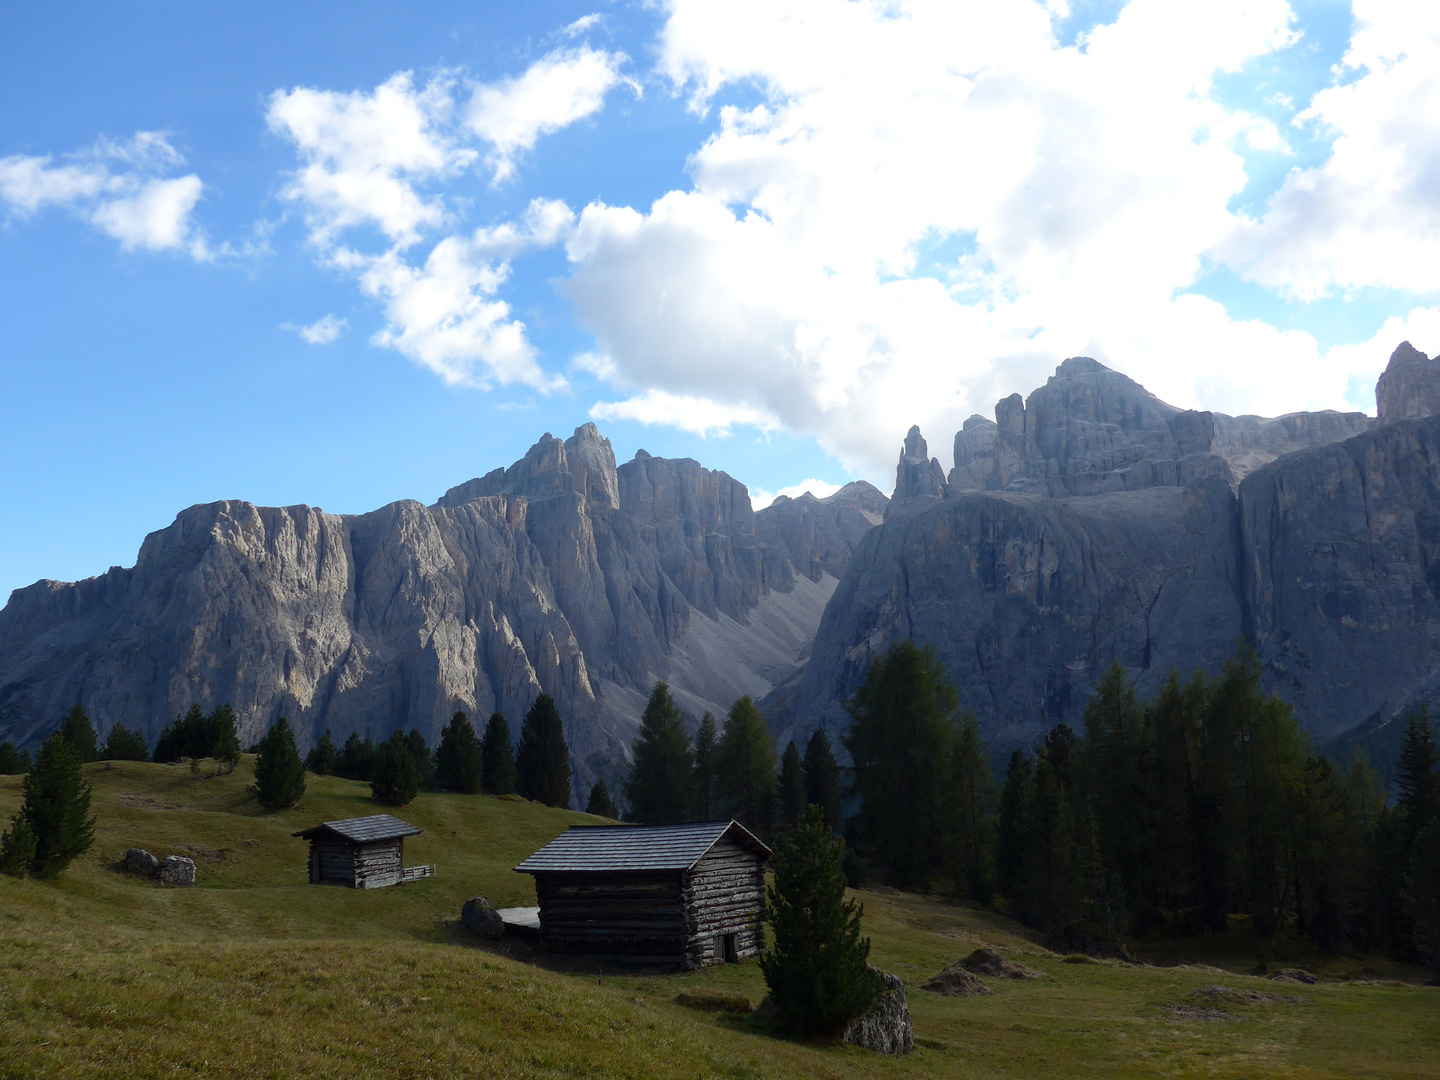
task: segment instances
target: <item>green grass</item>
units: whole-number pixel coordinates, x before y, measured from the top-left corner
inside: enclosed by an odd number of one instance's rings
[[[510,867],[583,815],[480,796],[424,795],[398,814],[426,831],[406,842],[406,863],[435,862],[438,877],[404,887],[365,892],[305,884],[306,846],[289,833],[318,821],[380,812],[363,784],[314,777],[299,809],[264,815],[245,791],[254,765],[247,758],[233,777],[196,776],[188,767],[123,763],[88,766],[98,821],[96,846],[55,882],[0,881],[0,1077],[805,1077],[1038,1077],[1105,1076],[1431,1077],[1440,1058],[1440,991],[1417,986],[1418,972],[1372,958],[1323,960],[1296,938],[1281,940],[1272,964],[1303,966],[1327,976],[1316,988],[1281,985],[1244,974],[1256,961],[1243,933],[1155,944],[1146,955],[1170,966],[1074,963],[1044,950],[1021,928],[997,914],[887,890],[862,891],[875,962],[907,981],[918,1047],[910,1056],[887,1060],[866,1051],[773,1038],[704,1000],[735,994],[759,1002],[764,983],[754,962],[681,975],[551,959],[519,942],[480,943],[456,923],[464,899],[483,894],[496,906],[534,902],[531,880]],[[992,981],[993,997],[944,998],[917,989],[920,983],[980,944],[993,945],[1045,974],[1035,982]],[[1187,1021],[1165,1008],[1216,982],[1305,998],[1233,1009],[1238,1023]],[[113,866],[127,846],[195,856],[201,877],[194,889],[170,889],[118,873]],[[7,819],[19,804],[19,778],[0,778],[0,813]]]

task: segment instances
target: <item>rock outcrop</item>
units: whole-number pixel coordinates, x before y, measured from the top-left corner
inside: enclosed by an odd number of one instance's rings
[[[938,460],[928,456],[928,447],[917,426],[912,426],[904,441],[896,471],[896,485],[890,503],[886,508],[886,516],[898,511],[912,512],[931,502],[944,498],[947,486],[946,475]]]
[[[1429,361],[1404,345],[1387,371],[1380,426],[1361,413],[1302,413],[1271,419],[1174,409],[1127,378],[1085,357],[1068,360],[1027,401],[1015,394],[997,404],[990,475],[983,490],[974,489],[983,425],[970,423],[956,438],[956,466],[942,502],[917,486],[924,445],[912,428],[891,513],[858,546],[819,627],[808,666],[767,700],[784,738],[847,723],[842,707],[878,654],[905,637],[934,648],[997,749],[1032,743],[1057,721],[1078,727],[1087,695],[1104,668],[1119,661],[1146,695],[1174,670],[1218,669],[1243,634],[1259,651],[1269,687],[1293,702],[1303,723],[1324,737],[1422,696],[1440,682],[1440,416],[1389,422],[1388,417],[1427,409]]]
[[[956,433],[953,445],[953,467],[947,479],[947,495],[986,489],[995,467],[997,424],[976,413],[968,418],[960,431]]]
[[[851,1022],[842,1033],[842,1041],[879,1052],[885,1056],[907,1053],[914,1049],[913,1029],[906,996],[905,984],[897,976],[887,973],[883,975],[885,988],[878,1003],[870,1013]]]
[[[460,920],[465,929],[488,940],[498,940],[504,936],[505,924],[500,914],[482,897],[476,897],[466,901],[462,908]]]
[[[757,516],[742,483],[693,461],[659,459],[642,452],[623,466],[592,423],[564,441],[545,434],[518,462],[452,488],[432,506],[406,500],[357,516],[332,515],[307,506],[267,508],[233,500],[192,507],[145,540],[135,566],[74,584],[46,581],[16,591],[0,616],[0,737],[32,742],[79,699],[104,730],[117,721],[155,740],[161,727],[191,704],[234,704],[243,746],[255,742],[277,715],[289,717],[303,750],[328,727],[337,741],[354,731],[379,741],[398,728],[418,728],[431,743],[456,708],[479,718],[503,711],[517,736],[524,711],[542,690],[554,696],[566,721],[578,791],[600,774],[616,779],[653,680],[668,677],[683,707],[697,718],[706,708],[721,713],[743,692],[760,699],[797,668],[851,549],[883,513],[886,499],[868,485],[851,485],[828,500],[792,499]]]
[[[1402,420],[1423,418],[1440,413],[1440,359],[1431,359],[1407,342],[1402,342],[1393,352],[1386,368],[1379,378],[1376,388],[1377,410],[1377,423],[1382,425]]]

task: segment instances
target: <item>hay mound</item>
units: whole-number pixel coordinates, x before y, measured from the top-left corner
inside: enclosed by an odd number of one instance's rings
[[[1268,976],[1269,980],[1295,984],[1314,985],[1318,984],[1318,978],[1314,975],[1301,969],[1287,968],[1277,970]]]
[[[1218,1009],[1182,1004],[1173,1004],[1161,1006],[1178,1019],[1205,1022],[1240,1022],[1243,1018]]]
[[[957,997],[989,995],[995,993],[984,981],[960,965],[952,965],[925,983],[921,988],[944,996]]]
[[[1038,979],[1042,977],[1040,973],[1021,964],[1009,960],[991,947],[982,947],[977,949],[960,963],[966,970],[975,974],[999,978],[1027,980]]]
[[[1211,1006],[1247,1006],[1274,1003],[1308,1003],[1309,999],[1293,995],[1284,995],[1233,988],[1221,985],[1209,985],[1197,989],[1191,996]]]

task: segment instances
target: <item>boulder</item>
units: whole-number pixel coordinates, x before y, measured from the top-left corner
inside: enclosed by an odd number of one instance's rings
[[[146,850],[138,848],[129,848],[121,861],[121,868],[124,872],[151,877],[156,876],[160,870],[160,860]]]
[[[1007,959],[995,949],[988,947],[980,947],[973,952],[961,962],[961,966],[968,972],[999,978],[1030,980],[1042,978],[1040,973],[1023,965]]]
[[[983,980],[960,965],[953,965],[944,969],[941,973],[921,985],[922,989],[950,997],[979,996],[990,995],[995,993]]]
[[[884,974],[885,990],[876,1006],[870,1013],[849,1023],[842,1036],[843,1041],[865,1048],[875,1050],[886,1056],[910,1052],[914,1047],[913,1031],[903,982],[896,975]]]
[[[491,907],[484,897],[474,897],[463,904],[461,915],[461,923],[469,931],[490,940],[498,940],[503,936],[505,929],[503,920],[499,913]]]
[[[191,858],[176,855],[172,855],[167,857],[158,874],[160,881],[167,885],[182,887],[194,886],[196,880],[196,864]]]

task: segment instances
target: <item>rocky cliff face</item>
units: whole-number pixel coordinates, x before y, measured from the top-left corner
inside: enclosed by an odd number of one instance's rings
[[[189,508],[145,541],[135,566],[74,584],[45,581],[15,592],[0,616],[0,737],[31,741],[79,699],[103,729],[119,721],[151,738],[188,704],[234,703],[248,745],[279,715],[289,716],[305,746],[328,727],[339,740],[353,730],[380,740],[398,728],[418,727],[432,744],[453,709],[483,720],[493,711],[506,712],[516,733],[524,710],[542,690],[557,698],[575,759],[577,787],[623,764],[644,699],[656,677],[669,677],[689,711],[724,710],[741,692],[762,696],[792,671],[808,647],[826,600],[860,535],[882,514],[886,499],[867,485],[753,514],[746,488],[722,472],[643,454],[618,468],[610,444],[588,423],[563,442],[547,434],[517,463],[451,489],[431,508],[408,500],[359,516],[330,515],[308,507],[266,508],[230,501]]]
[[[1091,359],[1069,359],[1026,401],[1016,394],[998,403],[993,428],[971,420],[956,438],[956,459],[941,500],[913,483],[924,441],[912,429],[888,519],[862,540],[822,620],[808,666],[766,702],[786,729],[803,732],[818,723],[843,728],[842,703],[862,681],[870,660],[904,637],[933,646],[992,738],[1002,746],[1031,742],[1057,721],[1078,725],[1088,691],[1103,670],[1118,660],[1148,694],[1171,670],[1217,669],[1242,634],[1256,644],[1271,687],[1294,703],[1303,721],[1321,735],[1345,729],[1440,680],[1440,477],[1436,464],[1440,417],[1377,426],[1364,414],[1318,413],[1266,418],[1177,410]],[[1426,397],[1428,370],[1404,346],[1377,393]],[[1383,418],[1424,408],[1397,400],[1381,409]],[[979,483],[990,430],[989,476]]]
[[[1440,359],[1431,359],[1407,342],[1401,343],[1392,354],[1387,367],[1378,380],[1376,390],[1378,424],[1386,424],[1401,420],[1422,418],[1440,413]]]

